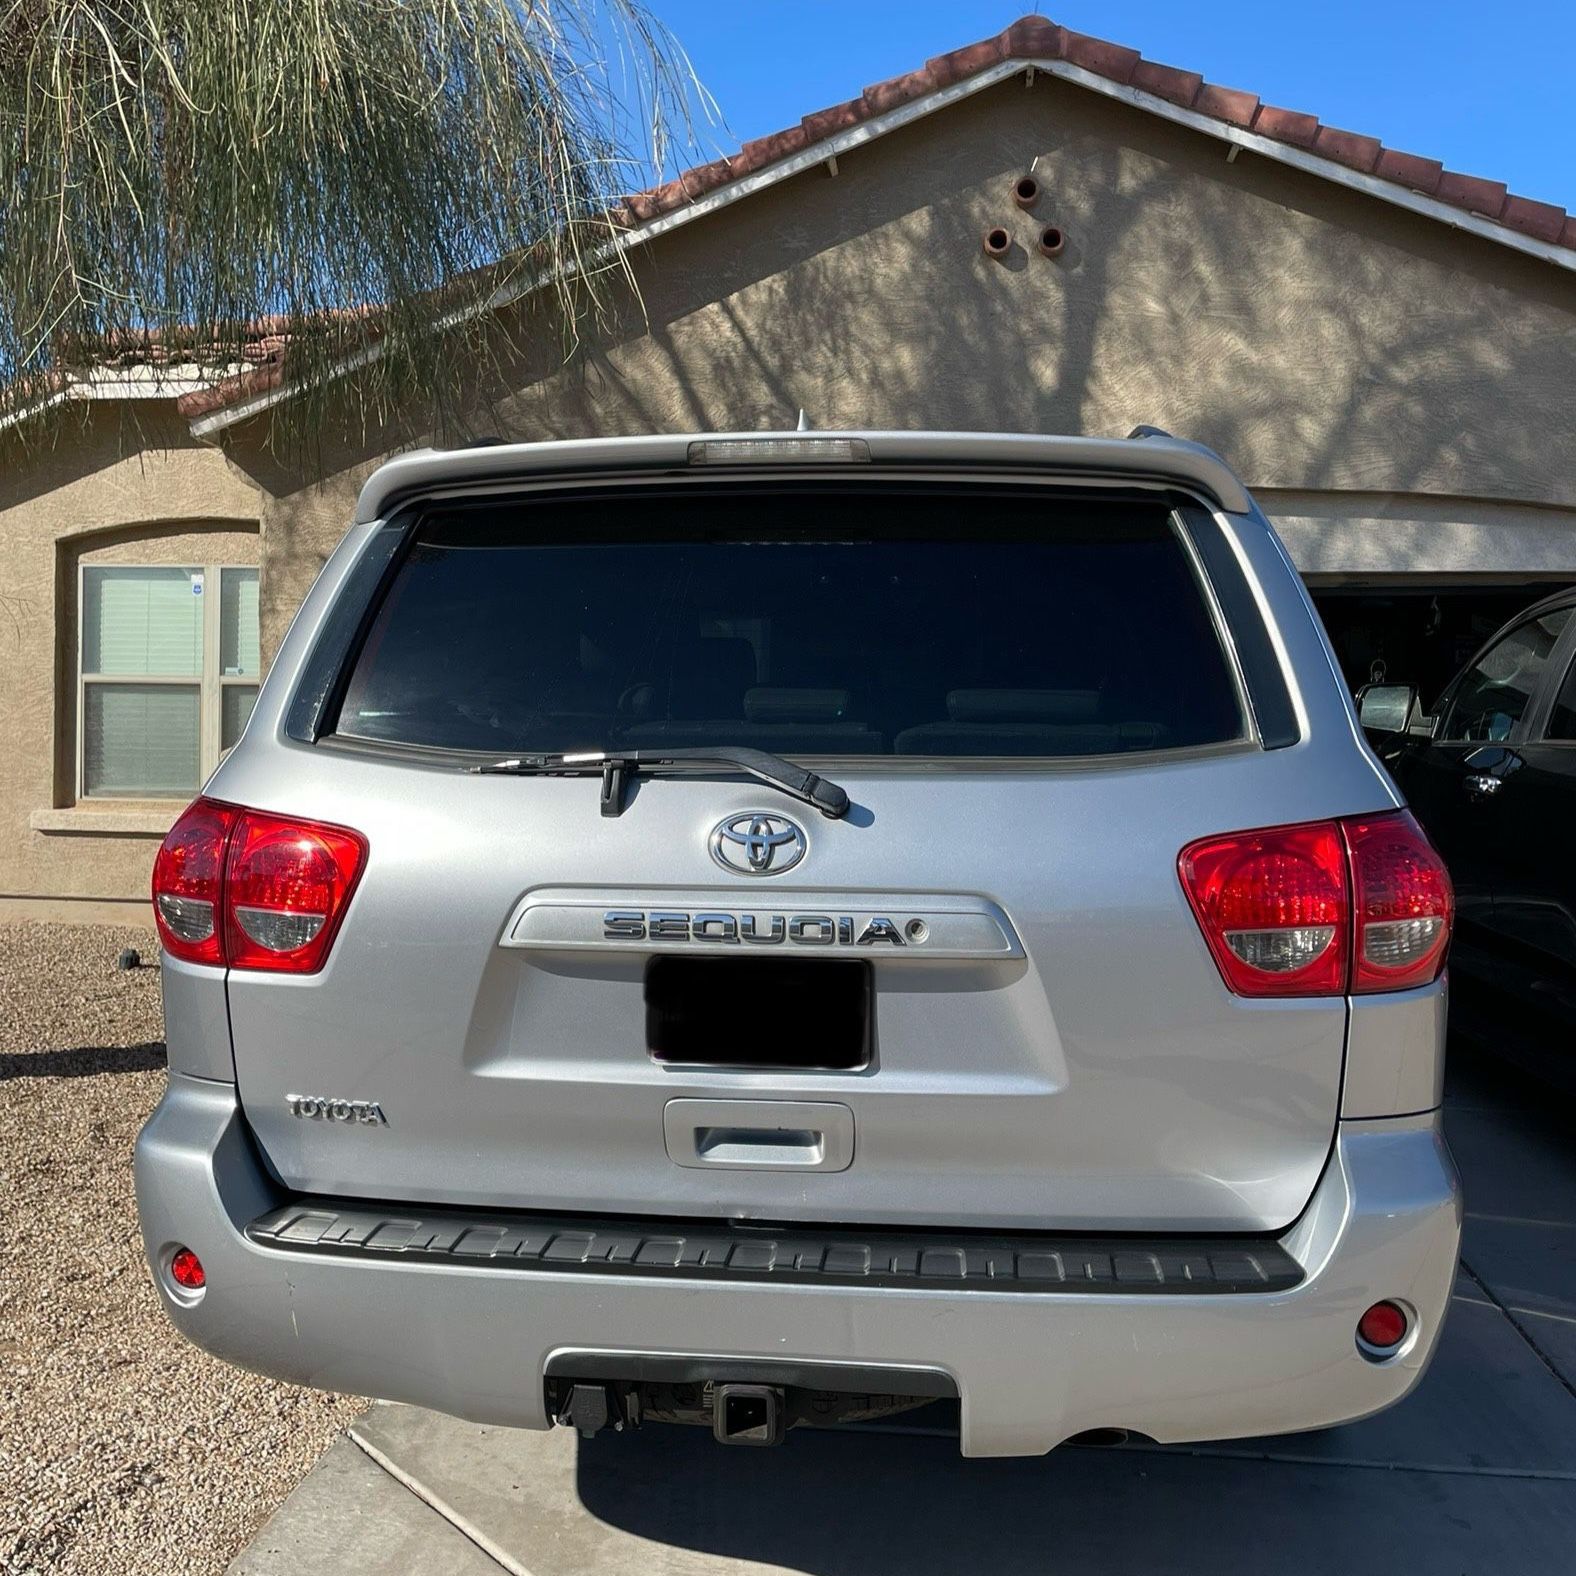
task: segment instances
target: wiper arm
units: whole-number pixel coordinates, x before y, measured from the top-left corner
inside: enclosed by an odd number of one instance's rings
[[[643,769],[685,762],[730,765],[835,819],[845,817],[851,804],[846,790],[819,775],[771,753],[745,747],[709,746],[705,747],[616,751],[559,752],[507,758],[467,769],[473,774],[539,775],[600,769],[602,777],[601,814],[615,818],[624,812],[626,782]]]

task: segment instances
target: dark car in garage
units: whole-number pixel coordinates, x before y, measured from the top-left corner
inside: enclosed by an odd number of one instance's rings
[[[1416,690],[1404,685],[1367,686],[1358,696],[1363,726],[1450,869],[1456,888],[1459,914],[1451,958],[1453,1027],[1570,1089],[1576,1089],[1576,587],[1543,599],[1502,626],[1448,685],[1428,716],[1422,715]]]

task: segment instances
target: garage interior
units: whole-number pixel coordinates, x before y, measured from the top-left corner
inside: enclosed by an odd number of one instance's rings
[[[1371,681],[1414,685],[1429,713],[1447,683],[1497,629],[1525,608],[1573,581],[1569,578],[1410,577],[1406,576],[1351,578],[1310,575],[1308,587],[1328,631],[1349,687],[1354,691]]]

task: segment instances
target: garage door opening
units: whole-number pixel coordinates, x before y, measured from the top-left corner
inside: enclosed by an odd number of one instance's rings
[[[1446,684],[1492,633],[1521,610],[1566,584],[1553,579],[1475,583],[1414,583],[1350,586],[1310,583],[1310,592],[1327,628],[1347,682],[1353,692],[1368,682],[1414,685],[1430,710]]]

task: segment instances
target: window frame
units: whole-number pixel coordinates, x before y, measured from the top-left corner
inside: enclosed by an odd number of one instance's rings
[[[1528,608],[1510,624],[1495,633],[1459,671],[1439,700],[1436,710],[1437,720],[1431,742],[1441,745],[1468,745],[1478,748],[1485,744],[1519,745],[1539,737],[1548,715],[1553,693],[1549,687],[1551,670],[1564,672],[1562,661],[1576,635],[1576,606],[1558,603],[1552,606]],[[1470,674],[1501,645],[1530,625],[1557,612],[1565,612],[1568,618],[1549,651],[1544,670],[1504,740],[1474,740],[1451,736],[1444,731],[1462,686]]]
[[[1556,705],[1567,683],[1576,678],[1576,603],[1560,604],[1568,609],[1571,615],[1550,658],[1549,667],[1552,671],[1534,709],[1529,708],[1529,726],[1523,742],[1565,748],[1576,748],[1576,739],[1551,736],[1549,732]]]
[[[226,560],[213,562],[172,561],[96,562],[83,558],[77,561],[75,680],[75,745],[74,798],[76,803],[109,804],[132,802],[184,803],[184,797],[152,793],[124,794],[89,793],[86,784],[86,694],[89,685],[146,687],[152,685],[198,691],[198,782],[192,793],[198,793],[222,758],[224,690],[233,686],[258,690],[262,681],[261,660],[258,673],[225,675],[220,668],[223,575],[227,572],[242,571],[261,578],[259,565]],[[85,577],[90,570],[176,570],[203,575],[202,662],[199,674],[88,674],[84,665],[86,630]]]
[[[1254,685],[1213,568],[1200,545],[1224,529],[1215,507],[1180,483],[1153,484],[970,472],[943,467],[933,472],[888,468],[851,478],[835,470],[790,474],[763,471],[759,476],[579,477],[522,488],[442,491],[403,502],[375,526],[324,618],[286,714],[284,734],[298,743],[384,759],[467,762],[491,759],[498,751],[370,738],[340,730],[341,708],[380,611],[433,512],[500,507],[525,495],[554,502],[604,502],[629,490],[752,496],[760,493],[911,489],[920,483],[982,493],[1048,491],[1062,500],[1153,507],[1162,518],[1196,588],[1220,654],[1239,720],[1239,731],[1230,738],[1198,744],[1088,755],[929,755],[800,753],[796,759],[844,770],[878,769],[910,774],[940,771],[1028,771],[1048,774],[1089,768],[1191,760],[1280,748],[1302,737],[1280,663],[1267,648],[1290,727],[1276,717],[1276,737],[1266,738],[1260,719],[1269,676],[1259,671]],[[1265,650],[1251,654],[1262,664]]]

